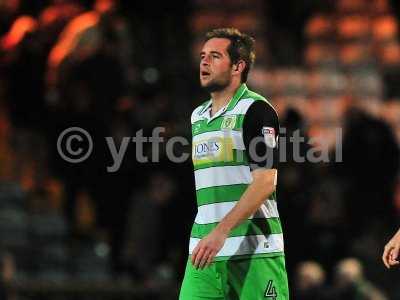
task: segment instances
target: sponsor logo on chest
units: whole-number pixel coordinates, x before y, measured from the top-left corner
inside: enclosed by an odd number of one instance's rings
[[[209,141],[205,141],[199,142],[200,143],[194,145],[194,156],[197,158],[201,158],[207,156],[214,156],[218,155],[219,152],[222,147],[222,143],[218,141],[214,140],[207,140]]]
[[[233,143],[232,138],[228,137],[212,137],[208,139],[198,140],[193,140],[192,156],[194,164],[197,165],[205,163],[217,162],[226,161],[231,161],[233,158]]]

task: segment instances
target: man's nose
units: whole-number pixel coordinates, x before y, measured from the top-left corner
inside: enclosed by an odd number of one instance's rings
[[[202,59],[201,64],[201,65],[206,66],[210,65],[209,64],[209,58],[210,57],[206,56]]]

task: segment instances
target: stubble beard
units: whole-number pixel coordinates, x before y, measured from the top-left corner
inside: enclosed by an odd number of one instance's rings
[[[227,74],[223,74],[219,80],[215,79],[210,81],[204,85],[202,83],[202,87],[209,93],[211,93],[221,91],[223,90],[230,85],[231,81],[229,75]]]

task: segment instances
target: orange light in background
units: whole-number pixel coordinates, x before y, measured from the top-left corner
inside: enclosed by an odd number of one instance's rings
[[[387,40],[396,39],[398,32],[398,25],[397,21],[394,17],[390,16],[386,16],[378,18],[373,22],[372,31],[372,35],[375,41],[382,41]]]
[[[34,18],[24,15],[19,17],[15,20],[8,33],[4,37],[1,43],[4,50],[10,50],[20,43],[27,33],[34,32],[37,28],[37,22]]]
[[[114,0],[97,0],[95,3],[94,8],[97,12],[102,13],[108,12],[113,10],[116,6],[116,1]]]
[[[51,51],[49,57],[49,66],[56,68],[60,63],[76,46],[79,35],[89,28],[94,26],[98,23],[99,17],[99,13],[91,11],[83,14],[75,18],[69,23],[61,34],[59,39],[57,43]]]
[[[381,50],[381,63],[385,64],[386,65],[399,65],[400,63],[400,44],[397,42],[392,42],[388,44]]]
[[[323,15],[316,15],[309,20],[305,28],[305,31],[307,35],[311,36],[320,35],[330,29],[331,25],[331,23],[327,17]]]

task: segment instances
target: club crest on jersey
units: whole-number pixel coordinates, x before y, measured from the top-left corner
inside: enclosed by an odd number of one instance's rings
[[[267,146],[273,148],[275,148],[277,144],[277,139],[276,135],[275,130],[273,127],[263,127],[262,129],[262,133],[264,137],[264,140]]]
[[[236,121],[236,115],[231,115],[233,116],[225,116],[221,124],[221,129],[233,129],[235,127]]]

